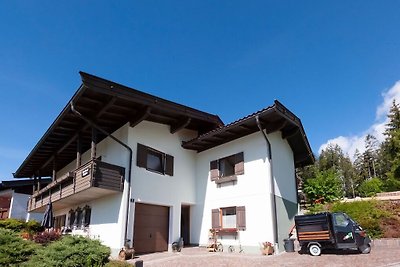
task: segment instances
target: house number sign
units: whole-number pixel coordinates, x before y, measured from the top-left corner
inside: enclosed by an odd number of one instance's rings
[[[88,167],[84,169],[83,169],[81,173],[82,177],[84,177],[90,174],[90,168]]]

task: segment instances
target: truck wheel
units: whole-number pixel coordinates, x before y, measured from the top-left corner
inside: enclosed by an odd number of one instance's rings
[[[315,244],[311,244],[308,248],[308,250],[310,254],[310,255],[315,256],[320,256],[321,254],[321,249],[319,245]]]
[[[371,250],[371,248],[370,244],[366,244],[368,245],[364,245],[358,248],[359,251],[363,254],[369,254]]]

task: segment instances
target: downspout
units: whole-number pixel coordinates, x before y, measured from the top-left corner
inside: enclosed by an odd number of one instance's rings
[[[78,111],[74,108],[74,106],[72,102],[70,102],[71,111],[76,115],[93,127],[97,129],[99,131],[106,135],[127,149],[129,153],[128,174],[127,180],[128,184],[128,188],[126,202],[126,214],[125,219],[124,240],[124,246],[128,246],[129,248],[129,244],[128,244],[131,240],[127,238],[128,232],[128,222],[130,207],[131,185],[132,160],[133,151],[132,150],[129,146],[111,134],[101,128],[89,119],[84,116]]]
[[[273,173],[272,158],[272,153],[271,144],[266,134],[262,128],[262,127],[259,120],[259,116],[257,114],[256,119],[256,123],[265,140],[267,145],[268,151],[269,166],[270,166],[269,170],[271,185],[270,183],[271,189],[271,196],[270,194],[271,199],[272,213],[273,227],[274,239],[275,245],[279,243],[277,229],[278,229],[277,224],[277,213],[275,197],[275,186]]]

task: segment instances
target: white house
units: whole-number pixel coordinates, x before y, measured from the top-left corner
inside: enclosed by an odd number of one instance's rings
[[[27,213],[27,203],[32,193],[33,181],[24,179],[26,180],[10,181],[4,181],[0,182],[0,219],[6,219],[11,218],[23,220],[35,220],[39,221],[43,218],[43,214],[39,213]],[[51,182],[50,178],[41,180],[41,185],[44,186]]]
[[[278,249],[282,251],[282,242],[287,236],[298,208],[295,168],[312,163],[314,158],[300,120],[277,100],[273,105],[225,126],[218,116],[175,103],[81,72],[82,84],[69,102],[15,173],[15,178],[31,177],[36,182],[47,176],[54,180],[44,188],[36,188],[28,204],[28,211],[43,211],[50,200],[53,204],[56,228],[70,228],[72,232],[96,238],[112,248],[114,254],[123,246],[134,246],[138,253],[170,250],[173,242],[183,237],[185,244],[207,245],[210,228],[218,230],[218,237],[226,249],[230,246],[249,252],[259,253],[260,242],[269,241],[275,243]]]

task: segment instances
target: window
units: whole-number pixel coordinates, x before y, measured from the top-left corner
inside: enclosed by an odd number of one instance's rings
[[[220,182],[231,181],[235,181],[237,177],[235,176],[244,174],[244,156],[243,152],[241,152],[236,154],[216,160],[210,162],[210,177],[211,181],[215,181],[216,183]]]
[[[156,172],[162,174],[166,175],[173,176],[174,157],[154,149],[138,143],[137,150],[137,166],[140,167],[145,168],[150,171]]]
[[[56,229],[60,229],[64,227],[65,225],[66,219],[66,215],[64,214],[65,215],[55,216],[54,219],[54,228]]]
[[[229,207],[217,209],[213,209],[212,212],[212,228],[215,229],[219,229],[221,230],[226,229],[245,230],[246,228],[245,206],[240,206],[238,207]]]
[[[74,224],[75,220],[75,211],[71,209],[69,212],[69,227],[72,228]]]

